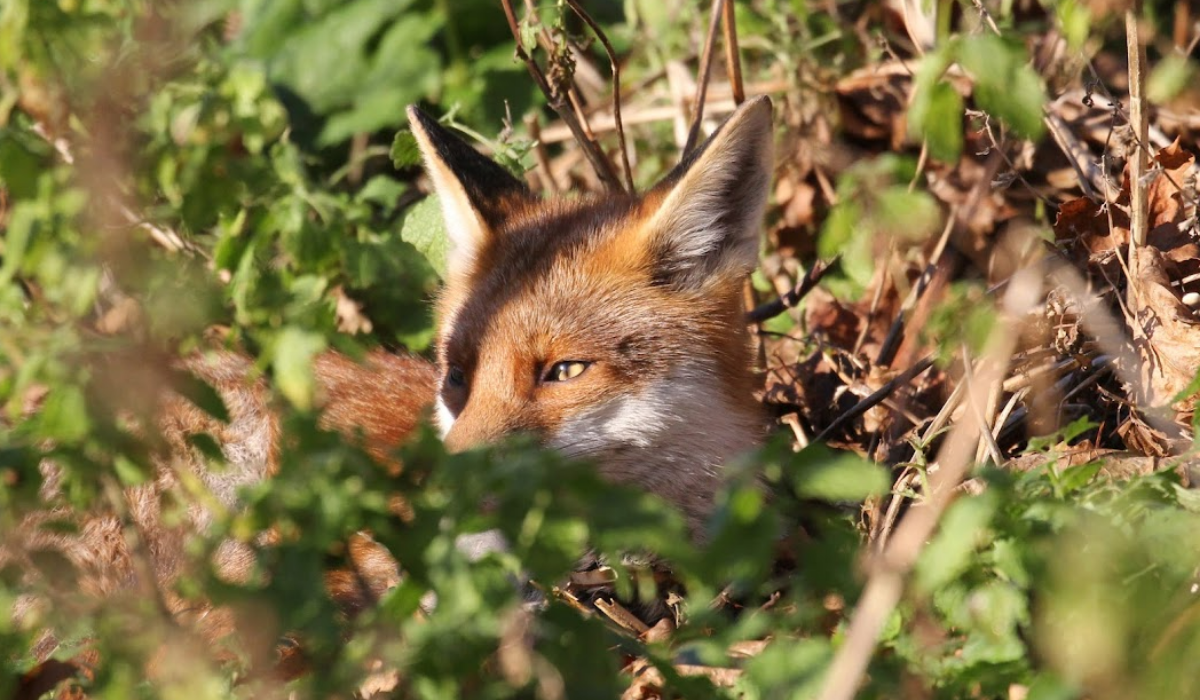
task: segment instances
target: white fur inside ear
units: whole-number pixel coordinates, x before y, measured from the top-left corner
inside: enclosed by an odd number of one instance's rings
[[[447,258],[447,266],[451,273],[469,270],[485,240],[487,228],[479,212],[473,204],[462,182],[448,163],[439,156],[430,136],[417,120],[409,116],[413,127],[412,131],[420,150],[442,212],[450,245]]]
[[[665,198],[649,224],[654,245],[664,253],[663,272],[679,281],[693,284],[716,271],[744,274],[750,271],[757,261],[759,231],[768,196],[773,163],[770,103],[759,100],[742,108],[714,135]]]
[[[485,236],[485,227],[459,182],[442,165],[429,162],[427,168],[434,185],[435,194],[439,200],[450,245],[447,257],[447,265],[450,270],[457,271],[469,269],[474,262],[478,251],[482,246]]]

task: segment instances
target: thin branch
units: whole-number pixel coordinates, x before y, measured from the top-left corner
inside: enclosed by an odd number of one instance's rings
[[[899,347],[907,313],[913,310],[921,296],[931,284],[940,264],[958,217],[958,207],[954,204],[948,217],[943,231],[937,243],[928,263],[915,284],[911,287],[879,349],[876,359],[878,365],[889,365],[894,358]]]
[[[888,382],[879,389],[861,400],[857,404],[841,415],[816,436],[813,441],[819,443],[825,441],[848,423],[883,401],[902,385],[907,383],[931,367],[934,361],[932,357],[926,357]]]
[[[526,51],[522,42],[520,26],[511,0],[500,0],[506,19],[515,42],[515,49],[517,57],[524,62],[532,78],[551,106],[571,131],[601,183],[609,190],[618,190],[622,189],[611,163],[595,141],[588,136],[569,103],[567,93],[552,86],[540,66]]]
[[[710,22],[705,45],[700,61],[700,72],[696,97],[693,106],[692,123],[682,152],[684,156],[690,153],[698,142],[703,115],[706,93],[711,71],[712,56],[717,36],[717,30],[720,25],[726,0],[714,0]]]
[[[1142,91],[1145,56],[1145,48],[1138,36],[1138,17],[1141,3],[1135,1],[1125,14],[1125,25],[1127,40],[1129,92],[1129,119],[1133,134],[1133,148],[1130,165],[1131,209],[1130,269],[1136,274],[1137,270],[1135,249],[1146,245],[1148,212],[1146,187],[1143,181],[1147,168],[1148,120],[1145,113]]]
[[[536,172],[542,181],[542,187],[557,195],[561,190],[550,166],[550,160],[542,138],[539,116],[535,113],[531,113],[525,117],[525,125],[530,137],[534,143],[533,150]]]
[[[630,193],[635,190],[621,115],[621,88],[619,64],[614,50],[608,38],[599,25],[582,7],[577,0],[566,0],[567,4],[576,14],[593,32],[602,44],[609,59],[612,75],[612,103],[613,115],[626,184],[626,188]]]
[[[925,543],[930,539],[944,511],[960,492],[957,488],[970,466],[981,428],[980,411],[968,409],[938,452],[937,471],[930,470],[926,498],[921,507],[908,509],[881,555],[874,560],[870,576],[853,614],[843,643],[828,669],[819,696],[820,700],[852,700],[861,683],[884,627],[901,598],[906,577],[914,565]],[[991,388],[1003,380],[1018,335],[1015,326],[1028,311],[1026,299],[1041,296],[1025,294],[1024,290],[1039,287],[1041,281],[1031,267],[1018,273],[1020,294],[1009,291],[1004,302],[1005,315],[1010,319],[1009,323],[997,324],[989,338],[988,351],[975,376],[974,388]],[[980,407],[987,395],[968,389],[966,399]]]
[[[724,6],[723,23],[725,43],[726,67],[728,77],[733,87],[733,97],[736,105],[741,105],[745,98],[736,23],[736,8],[734,2],[726,2]]]
[[[840,254],[828,261],[816,261],[792,290],[776,299],[756,307],[746,315],[746,320],[750,323],[760,323],[778,315],[787,309],[796,306],[821,280],[833,265],[840,259]]]

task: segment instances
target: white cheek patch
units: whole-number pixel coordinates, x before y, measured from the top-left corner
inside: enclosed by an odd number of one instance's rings
[[[435,402],[434,421],[439,430],[439,435],[443,440],[447,436],[454,424],[456,419],[439,395]]]
[[[677,429],[698,428],[712,424],[711,411],[721,411],[725,407],[713,405],[721,396],[719,383],[714,375],[697,366],[676,369],[635,394],[620,397],[584,411],[566,420],[555,432],[549,442],[551,446],[570,456],[584,455],[621,446],[648,448],[660,443],[664,434]]]

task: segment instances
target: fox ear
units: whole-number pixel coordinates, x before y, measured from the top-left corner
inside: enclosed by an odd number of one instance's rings
[[[661,202],[645,230],[654,256],[655,278],[682,288],[697,288],[713,275],[744,275],[752,270],[757,261],[760,226],[768,195],[773,164],[772,110],[770,100],[764,96],[747,101],[717,129],[700,148],[688,155],[656,189],[664,192]]]
[[[526,186],[498,164],[477,152],[457,136],[415,106],[410,106],[407,111],[408,119],[443,211],[450,247],[447,264],[451,272],[468,270],[476,257],[502,222],[505,213],[516,201],[533,197]]]

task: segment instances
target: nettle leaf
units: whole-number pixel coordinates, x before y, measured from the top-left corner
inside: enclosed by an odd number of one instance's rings
[[[974,98],[978,106],[989,114],[1001,119],[1020,135],[1033,140],[1039,139],[1044,132],[1042,107],[1046,101],[1045,91],[1041,78],[1029,64],[1023,46],[991,35],[981,35],[964,40],[958,47],[958,58],[963,67],[970,72],[975,82]]]
[[[999,504],[993,493],[986,492],[979,496],[960,500],[954,503],[945,513],[938,533],[922,553],[915,570],[915,582],[918,590],[928,593],[946,584],[964,572],[972,564],[974,553],[986,533],[985,529],[995,513]]]
[[[312,407],[315,390],[315,382],[312,367],[313,357],[325,348],[327,341],[319,334],[294,327],[287,327],[276,337],[273,345],[272,362],[275,373],[275,380],[281,392],[293,405],[302,410],[307,410]]]
[[[927,144],[931,155],[936,159],[952,163],[957,161],[963,148],[963,129],[962,120],[964,112],[963,100],[955,88],[947,82],[939,82],[931,87],[924,113],[920,114],[920,122],[914,120],[914,127],[919,127]]]
[[[1072,51],[1078,51],[1082,50],[1090,29],[1091,19],[1091,13],[1085,5],[1075,0],[1060,0],[1054,4],[1055,14],[1063,34]]]
[[[792,484],[796,493],[802,497],[834,501],[860,501],[870,496],[882,494],[888,490],[889,481],[885,470],[876,464],[848,453],[838,453],[822,445],[814,444],[798,453],[792,465]]]
[[[915,138],[920,138],[926,142],[933,157],[946,162],[956,162],[961,152],[963,141],[963,100],[954,87],[944,80],[943,76],[951,61],[951,50],[955,44],[946,44],[941,50],[929,54],[922,60],[914,81],[914,95],[908,114],[909,134]]]
[[[1178,54],[1169,54],[1152,70],[1146,81],[1146,96],[1149,101],[1156,103],[1166,102],[1174,98],[1190,85],[1194,84],[1196,72],[1195,64],[1186,57]]]
[[[412,245],[423,255],[440,278],[444,278],[449,247],[449,242],[439,202],[433,197],[428,197],[412,207],[406,214],[401,225],[400,236],[402,240]]]
[[[79,443],[88,436],[92,429],[92,422],[88,413],[86,399],[83,391],[79,386],[64,384],[50,392],[40,412],[41,425],[44,436],[66,444]]]
[[[396,133],[389,153],[394,165],[397,170],[418,166],[421,162],[421,156],[415,137],[409,129],[403,129]]]

